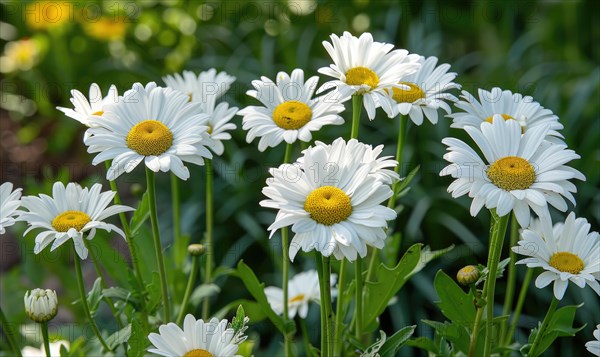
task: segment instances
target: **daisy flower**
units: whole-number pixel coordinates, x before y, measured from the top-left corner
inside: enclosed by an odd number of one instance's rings
[[[458,99],[453,95],[445,92],[451,89],[460,88],[459,84],[453,82],[457,75],[453,72],[447,73],[451,65],[443,63],[436,67],[438,61],[437,57],[433,56],[426,58],[421,56],[419,60],[421,66],[418,71],[402,78],[399,83],[403,88],[398,87],[392,88],[391,94],[393,100],[396,104],[391,107],[392,111],[388,113],[388,117],[395,117],[399,114],[408,115],[415,125],[422,125],[424,115],[432,124],[436,124],[438,120],[438,109],[442,108],[448,115],[451,111],[450,107],[444,100],[455,101]]]
[[[323,40],[323,45],[331,57],[334,63],[327,67],[320,68],[318,72],[336,79],[325,84],[321,89],[331,88],[332,86],[338,90],[341,98],[346,98],[354,94],[363,94],[363,104],[370,120],[374,119],[376,106],[381,106],[387,111],[391,111],[392,102],[386,91],[394,87],[399,87],[398,82],[405,76],[415,72],[420,68],[419,56],[414,54],[409,55],[405,49],[392,50],[394,46],[386,43],[374,42],[371,33],[364,33],[358,38],[345,31],[341,38],[334,34],[330,35],[331,43]]]
[[[586,349],[591,353],[595,355],[600,357],[600,324],[598,325],[597,325],[595,331],[594,329],[593,336],[597,339],[587,342],[585,345]]]
[[[208,127],[202,123],[208,115],[201,112],[201,103],[188,103],[188,97],[180,92],[167,88],[158,87],[152,82],[144,86],[137,82],[118,102],[107,105],[102,120],[94,120],[92,127],[87,130],[88,135],[84,140],[89,153],[99,153],[92,162],[95,165],[106,160],[114,160],[107,172],[107,180],[114,180],[124,172],[130,173],[142,160],[151,171],[171,171],[178,177],[185,180],[190,176],[188,168],[184,165],[184,161],[200,165],[204,165],[204,158],[213,158],[207,146],[211,144],[207,133]]]
[[[21,203],[20,198],[22,189],[18,188],[13,191],[13,184],[9,182],[4,182],[0,187],[0,234],[4,234],[6,231],[6,227],[13,225],[15,222],[14,216],[18,213],[17,209],[20,207]]]
[[[43,344],[38,348],[28,346],[24,347],[21,351],[22,357],[39,357],[46,356],[45,346]],[[62,345],[68,351],[70,344],[67,340],[60,340],[58,341],[49,343],[50,356],[61,356],[60,351]]]
[[[393,195],[390,185],[381,181],[371,164],[356,160],[355,152],[351,148],[355,145],[347,145],[343,139],[339,138],[330,146],[318,145],[305,150],[301,161],[291,165],[285,164],[269,171],[273,177],[267,180],[267,187],[263,188],[263,194],[269,198],[260,202],[262,206],[279,210],[274,223],[269,228],[272,237],[276,230],[286,226],[292,226],[291,230],[295,233],[290,245],[289,254],[292,261],[300,248],[305,252],[316,250],[325,256],[333,255],[338,259],[345,257],[352,262],[359,254],[363,258],[367,253],[367,245],[382,249],[386,235],[387,221],[396,219],[396,212],[380,204]]]
[[[316,270],[310,270],[295,275],[289,282],[288,287],[288,307],[289,319],[293,319],[298,314],[301,318],[306,319],[310,301],[320,303],[320,292],[318,276]],[[271,307],[276,314],[283,314],[283,289],[274,286],[270,286],[265,288],[264,292]],[[331,285],[334,286],[337,278],[337,274],[333,274],[331,278]]]
[[[275,147],[284,140],[290,145],[298,140],[309,142],[312,138],[311,132],[319,130],[325,125],[339,125],[345,122],[338,114],[344,110],[344,106],[338,102],[321,97],[312,98],[318,81],[318,76],[310,77],[305,83],[303,70],[296,69],[292,71],[291,76],[284,72],[278,72],[276,83],[264,76],[259,80],[252,81],[252,86],[256,89],[247,91],[248,95],[260,101],[265,106],[249,106],[239,111],[239,115],[243,116],[243,129],[248,130],[247,137],[248,144],[259,136],[258,150],[263,151],[268,147]]]
[[[558,300],[562,299],[570,281],[583,289],[588,284],[600,296],[600,285],[595,277],[600,271],[600,235],[596,232],[590,232],[591,226],[585,218],[576,218],[572,211],[563,224],[556,224],[548,233],[541,229],[528,228],[522,232],[522,239],[518,242],[518,246],[511,248],[515,253],[528,256],[528,257],[517,262],[517,264],[526,264],[528,268],[542,267],[545,271],[538,276],[535,282],[536,287],[543,288],[552,283],[554,295]]]
[[[222,155],[224,151],[223,141],[229,140],[232,138],[230,133],[227,131],[234,130],[238,127],[235,124],[230,122],[238,111],[238,107],[229,107],[229,103],[223,102],[215,104],[216,96],[208,97],[207,100],[203,105],[203,112],[208,115],[202,123],[208,127],[207,132],[211,142],[210,149],[217,155]]]
[[[181,74],[177,73],[173,75],[168,75],[162,78],[167,87],[182,92],[188,96],[188,100],[192,102],[204,102],[211,96],[218,98],[228,91],[231,85],[237,79],[233,76],[229,75],[225,72],[221,72],[217,73],[216,69],[212,68],[197,75],[190,71],[185,71]]]
[[[82,239],[92,240],[98,228],[109,232],[114,231],[125,238],[124,232],[115,225],[103,222],[106,218],[122,212],[133,211],[131,207],[120,205],[107,206],[112,202],[115,192],[111,191],[101,192],[102,184],[94,184],[90,189],[82,187],[75,183],[70,183],[65,187],[62,182],[56,182],[53,186],[52,197],[44,194],[38,196],[27,196],[22,198],[22,206],[29,211],[19,214],[19,220],[26,221],[30,227],[24,232],[24,236],[31,231],[38,228],[43,230],[36,237],[35,242],[34,253],[38,254],[52,242],[51,252],[72,238],[77,253],[81,259],[87,259],[88,251]]]
[[[91,127],[93,120],[91,119],[97,119],[103,116],[105,110],[105,106],[110,103],[117,103],[119,99],[118,92],[116,86],[111,85],[107,94],[104,98],[99,86],[94,82],[89,89],[89,99],[82,93],[76,89],[71,90],[71,96],[70,100],[74,107],[74,108],[57,107],[57,109],[61,111],[69,117],[78,121],[86,126]]]
[[[450,127],[457,128],[463,128],[466,126],[472,126],[479,127],[483,121],[491,122],[496,116],[505,120],[513,119],[517,121],[521,127],[522,132],[535,127],[548,125],[550,129],[547,134],[551,136],[546,140],[551,140],[558,143],[562,143],[562,135],[557,131],[563,129],[563,125],[558,121],[558,117],[552,113],[552,111],[543,107],[530,96],[526,96],[496,87],[489,91],[478,89],[479,100],[466,91],[462,91],[462,100],[455,103],[456,107],[464,111],[451,114],[447,116],[454,119]]]
[[[495,208],[498,215],[503,216],[513,211],[521,227],[528,228],[530,221],[530,208],[537,214],[545,225],[549,219],[548,203],[562,211],[566,211],[567,205],[563,196],[575,204],[572,192],[576,192],[576,186],[567,180],[575,179],[585,180],[584,174],[566,165],[570,160],[581,158],[574,151],[566,149],[565,145],[552,145],[544,141],[550,129],[548,125],[531,128],[522,136],[521,127],[517,121],[494,118],[492,123],[483,122],[480,129],[471,125],[464,128],[475,142],[483,154],[484,159],[465,143],[457,138],[445,138],[441,142],[449,147],[443,158],[451,163],[440,172],[441,176],[449,175],[456,179],[448,188],[454,198],[467,194],[473,199],[470,210],[471,215],[475,216],[483,206],[489,209]]]
[[[147,351],[158,355],[172,357],[196,357],[194,356],[207,357],[211,356],[218,357],[232,357],[236,355],[240,343],[244,341],[247,337],[237,333],[228,325],[228,321],[224,319],[220,321],[216,318],[213,318],[209,321],[205,322],[201,319],[197,321],[191,314],[187,314],[184,320],[183,329],[173,323],[159,326],[159,334],[151,333],[148,338],[154,347]]]

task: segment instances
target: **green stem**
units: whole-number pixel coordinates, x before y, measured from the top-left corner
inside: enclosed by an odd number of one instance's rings
[[[483,307],[477,307],[477,311],[470,340],[469,352],[468,357],[473,357],[474,356],[475,348],[477,340],[479,327],[483,313]]]
[[[92,249],[90,249],[88,241],[84,238],[84,243],[89,252],[90,255],[97,274],[100,279],[103,290],[109,287],[105,280],[104,275],[97,259]],[[112,314],[116,321],[119,328],[123,327],[117,311],[111,298],[104,296],[103,299],[110,309]]]
[[[80,260],[78,256],[75,256],[74,260],[75,264],[76,276],[78,282],[78,286],[79,290],[81,303],[84,310],[84,313],[87,318],[94,333],[103,347],[107,351],[111,351],[107,344],[103,338],[97,325],[95,321],[91,315],[90,310],[88,305],[86,293],[83,279],[83,275]]]
[[[329,357],[328,349],[327,344],[328,329],[327,316],[327,311],[325,305],[326,297],[325,297],[324,274],[323,269],[322,258],[321,253],[315,250],[314,254],[315,258],[316,267],[318,275],[319,282],[320,300],[320,311],[321,333],[321,357]]]
[[[329,356],[333,356],[332,333],[332,322],[333,314],[332,309],[331,286],[331,272],[330,257],[322,256],[323,272],[323,280],[324,296],[325,300],[322,302],[325,307],[327,328],[327,338],[326,340],[327,352]]]
[[[484,289],[486,293],[487,318],[486,321],[486,338],[485,343],[484,356],[489,356],[491,352],[493,335],[494,298],[496,278],[498,267],[501,255],[504,238],[510,216],[508,215],[501,217],[497,216],[495,209],[491,209],[491,228],[489,254],[487,267],[489,272]]]
[[[515,290],[517,269],[516,265],[517,255],[509,248],[509,255],[510,261],[508,265],[508,270],[507,285],[502,315],[506,316],[510,314],[512,307]],[[513,212],[511,221],[510,240],[510,246],[511,248],[517,245],[519,234],[519,224]],[[507,327],[508,320],[502,320],[500,332],[501,332],[500,341],[504,341]]]
[[[186,288],[178,316],[176,320],[176,324],[180,325],[183,320],[188,302],[195,284],[197,278],[199,265],[199,256],[192,256],[192,265]]]
[[[282,243],[282,278],[283,300],[284,301],[283,308],[283,320],[285,325],[289,319],[289,308],[288,304],[289,300],[288,282],[289,278],[289,232],[288,227],[283,227],[281,231]],[[292,336],[289,334],[284,334],[284,342],[285,356],[292,356]],[[284,158],[284,163],[290,163],[293,149],[292,144],[287,144],[285,149]]]
[[[409,119],[401,115],[398,116],[399,124],[399,128],[397,140],[397,147],[395,159],[399,164],[394,168],[395,173],[399,173],[402,165],[403,145],[408,120]],[[401,181],[397,181],[393,183],[392,188],[393,194],[388,202],[388,207],[394,209],[398,193],[397,189]]]
[[[363,320],[362,298],[363,288],[363,280],[362,259],[359,255],[356,260],[355,265],[355,279],[356,283],[355,298],[356,301],[355,306],[355,323],[356,321],[355,330],[355,337],[360,341],[362,336]]]
[[[544,333],[554,314],[558,306],[559,300],[553,295],[551,303],[549,308],[540,328],[539,328],[533,344],[529,352],[528,356],[533,357],[540,355],[544,351],[537,352],[537,348],[539,348],[539,345],[543,338]]]
[[[182,267],[187,247],[181,236],[180,211],[180,201],[179,178],[175,174],[171,173],[171,184],[172,206],[173,232],[174,249],[173,252],[175,264],[180,268]]]
[[[45,351],[46,357],[51,357],[50,344],[49,340],[48,327],[48,322],[44,322],[40,324],[43,338],[43,342]],[[77,257],[76,260],[78,259]]]
[[[206,179],[206,198],[205,196],[206,204],[206,230],[205,235],[206,243],[205,276],[204,283],[209,285],[212,281],[212,275],[214,263],[214,253],[213,230],[214,219],[213,216],[213,190],[214,186],[213,182],[214,174],[212,166],[212,159],[205,159]],[[203,306],[203,317],[205,320],[209,318],[210,310],[210,297],[204,297]]]
[[[344,297],[345,296],[344,291],[346,283],[346,268],[347,260],[343,257],[340,263],[338,285],[338,291],[336,307],[335,322],[334,356],[341,356],[343,348],[343,342],[342,338],[343,334],[343,317],[345,316],[344,307],[345,306]]]
[[[302,318],[298,317],[298,319],[300,326],[303,338],[303,340],[305,351],[305,356],[311,356],[312,354],[311,347],[310,338],[306,324],[305,320]]]
[[[360,117],[362,108],[362,104],[363,96],[359,94],[354,94],[352,97],[352,102],[353,108],[352,117],[351,138],[356,139],[358,138],[358,134],[360,123]]]
[[[139,287],[140,295],[145,299],[146,294],[144,285],[143,278],[139,264],[139,260],[137,256],[136,247],[133,241],[130,228],[125,213],[121,212],[119,216],[123,230],[129,250],[134,271]],[[114,198],[113,200],[115,205],[121,205],[122,203],[121,199],[119,194],[117,185],[115,181],[109,181],[110,187],[113,192],[115,192]],[[105,161],[105,165],[107,170],[111,167],[111,161]],[[147,320],[147,315],[144,307],[142,311],[145,317],[145,320]]]
[[[170,322],[169,301],[166,277],[166,271],[163,257],[158,218],[157,212],[155,182],[155,173],[147,167],[146,168],[147,189],[150,209],[150,215],[154,245],[160,280],[164,315],[164,323]]]
[[[525,277],[521,287],[519,295],[511,321],[511,324],[508,332],[505,337],[505,344],[509,345],[515,333],[519,318],[520,315],[525,302],[525,300],[529,286],[533,277],[534,271],[535,269],[527,269]]]
[[[15,356],[21,357],[21,351],[16,341],[15,336],[17,336],[12,328],[12,327],[1,308],[0,309],[0,324],[1,324],[5,334],[8,342]]]

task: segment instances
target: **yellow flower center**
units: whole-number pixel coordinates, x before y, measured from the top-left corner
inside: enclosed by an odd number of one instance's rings
[[[510,120],[510,119],[514,120],[516,119],[512,116],[507,114],[500,114],[505,121]],[[486,122],[491,123],[493,122],[493,119],[494,115],[491,115],[485,119]]]
[[[192,102],[193,98],[193,93],[189,92],[191,93],[188,93],[188,98],[189,98],[188,102]]]
[[[573,274],[577,274],[584,269],[584,262],[576,255],[569,252],[560,252],[553,254],[549,261],[549,265],[562,272],[567,272]]]
[[[202,349],[194,349],[184,354],[183,357],[213,357],[213,354],[206,350]]]
[[[93,113],[92,114],[92,115],[97,116],[102,116],[104,113],[105,112],[101,110]]]
[[[376,88],[379,83],[379,78],[375,72],[368,68],[364,67],[354,67],[347,71],[345,75],[346,77],[346,83],[350,85],[361,85],[366,84],[372,89]]]
[[[57,216],[52,220],[51,224],[54,229],[59,232],[67,232],[71,227],[79,231],[92,219],[84,212],[75,210],[69,210],[62,213]]]
[[[343,191],[337,187],[329,186],[323,186],[314,190],[308,195],[304,204],[304,210],[308,212],[311,218],[317,222],[329,226],[344,221],[352,214],[352,207],[350,197]]]
[[[312,111],[308,105],[299,101],[292,100],[281,103],[277,106],[273,112],[273,120],[278,127],[288,130],[295,130],[301,128],[311,120],[312,116]]]
[[[289,299],[289,303],[299,302],[304,300],[305,296],[304,294],[299,294]]]
[[[212,130],[213,130],[212,126],[210,124],[206,125],[208,126],[207,132],[208,134],[212,134]]]
[[[126,143],[128,147],[143,156],[157,156],[165,152],[171,147],[173,139],[173,135],[167,126],[160,122],[155,120],[146,120],[137,124],[131,129],[126,138]]]
[[[426,97],[425,92],[418,86],[412,83],[406,82],[400,82],[398,83],[409,87],[409,89],[392,88],[393,92],[392,98],[398,103],[412,103],[418,100]]]
[[[528,189],[535,182],[535,171],[532,165],[526,160],[522,158],[513,156],[509,156],[498,160],[491,165],[486,172],[488,177],[495,186],[507,191]]]

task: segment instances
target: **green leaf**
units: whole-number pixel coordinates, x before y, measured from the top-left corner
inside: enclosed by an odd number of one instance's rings
[[[380,339],[378,340],[370,346],[366,348],[364,352],[359,356],[363,357],[378,357],[379,355],[379,351],[383,345],[386,341],[386,335],[384,331],[380,330]]]
[[[408,340],[413,334],[416,328],[416,324],[412,326],[408,326],[399,330],[390,337],[385,342],[381,348],[379,352],[381,357],[395,357],[396,353]]]
[[[428,351],[432,353],[436,356],[440,354],[440,351],[438,347],[434,342],[434,341],[426,337],[419,337],[414,339],[410,339],[406,341],[405,345],[417,348]]]
[[[586,324],[577,328],[572,326],[575,318],[576,310],[584,305],[582,304],[578,305],[569,305],[556,310],[545,331],[539,346],[536,350],[540,355],[549,348],[558,337],[572,337],[578,332],[585,328]],[[527,355],[539,330],[539,325],[537,329],[533,329],[529,337],[529,343],[525,345],[521,348],[521,352]]]
[[[133,216],[130,222],[131,236],[135,235],[140,228],[150,216],[149,203],[149,197],[147,192],[143,194],[137,209],[134,212]]]
[[[468,327],[475,321],[476,309],[473,302],[473,297],[469,294],[464,292],[462,288],[451,278],[441,270],[439,270],[434,279],[434,287],[440,299],[437,303],[444,315],[453,322],[462,326]]]
[[[242,305],[239,305],[236,314],[236,316],[232,319],[231,326],[236,333],[241,329],[244,327],[245,323],[246,316]]]
[[[510,257],[505,259],[499,262],[498,267],[496,274],[496,279],[500,279],[503,275],[505,269],[510,261]],[[486,280],[489,273],[489,269],[486,267],[480,264],[478,268],[481,273],[480,277],[474,285],[478,285]]]
[[[238,299],[228,304],[212,315],[219,319],[225,318],[229,313],[231,311],[240,305],[244,306],[244,310],[247,315],[253,323],[259,322],[267,318],[266,314],[261,305],[254,301],[247,300],[243,299]]]
[[[189,304],[194,306],[199,304],[204,297],[210,297],[216,295],[220,292],[220,288],[214,284],[202,284],[195,288],[191,295],[190,294]]]
[[[132,327],[130,323],[129,325],[118,331],[117,331],[110,336],[106,339],[106,342],[108,346],[111,350],[115,348],[119,345],[124,343],[128,341],[131,336],[132,332]]]
[[[92,317],[95,316],[97,310],[99,305],[102,298],[102,288],[101,279],[97,278],[94,283],[92,288],[88,294],[87,299],[88,304]]]
[[[420,168],[420,165],[419,165],[409,172],[409,173],[405,178],[401,180],[396,189],[396,192],[399,196],[405,188],[407,188],[410,183],[414,178],[418,172]]]
[[[142,325],[138,319],[132,319],[131,329],[132,331],[131,336],[128,342],[129,349],[127,355],[130,357],[140,357],[145,355],[148,344],[148,332],[143,329]]]
[[[437,321],[424,320],[422,321],[436,330],[437,335],[451,342],[454,347],[454,350],[459,350],[466,354],[468,353],[470,345],[470,335],[466,328],[463,326],[447,322],[442,323]]]
[[[237,265],[238,275],[243,282],[247,289],[257,302],[264,309],[267,316],[279,331],[285,334],[294,334],[296,329],[294,321],[288,320],[288,323],[284,327],[284,322],[281,316],[277,315],[271,308],[264,292],[264,283],[260,283],[260,282],[252,270],[241,260]]]
[[[146,308],[149,313],[152,313],[158,308],[162,301],[162,297],[160,279],[158,272],[152,272],[152,282],[146,286],[146,290],[148,293],[148,298]]]
[[[136,298],[134,296],[131,292],[123,288],[119,287],[111,287],[106,289],[102,290],[102,296],[110,298],[116,300],[120,300],[133,305],[136,309],[140,307],[139,306],[140,301]]]

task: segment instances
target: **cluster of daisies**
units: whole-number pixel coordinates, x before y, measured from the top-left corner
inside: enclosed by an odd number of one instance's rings
[[[89,153],[95,154],[92,164],[107,163],[107,181],[131,172],[141,163],[152,172],[171,172],[184,181],[190,177],[189,164],[203,165],[207,159],[222,155],[236,125],[231,120],[239,114],[248,144],[258,138],[259,152],[283,144],[312,143],[312,133],[328,125],[344,125],[345,101],[356,98],[373,121],[379,108],[389,117],[406,116],[416,125],[437,122],[440,108],[453,120],[451,127],[464,130],[476,144],[472,146],[454,137],[441,141],[449,148],[444,157],[450,164],[439,174],[456,179],[447,188],[454,198],[469,194],[473,217],[484,207],[502,217],[513,213],[522,229],[522,239],[513,250],[529,257],[519,262],[531,268],[542,267],[545,271],[537,277],[536,286],[542,288],[554,282],[554,295],[561,300],[570,281],[580,287],[590,286],[600,296],[600,238],[587,221],[570,213],[565,222],[552,226],[549,205],[564,212],[568,209],[567,200],[575,204],[573,179],[584,180],[583,174],[566,164],[580,157],[566,146],[558,117],[529,97],[501,89],[479,90],[478,99],[464,90],[460,99],[447,92],[459,88],[448,64],[439,64],[436,57],[425,58],[374,40],[368,32],[356,37],[347,32],[322,43],[334,63],[317,71],[334,79],[319,85],[318,75],[306,79],[302,69],[278,73],[274,81],[266,77],[253,81],[247,95],[261,103],[237,110],[222,99],[236,78],[213,69],[197,75],[189,71],[163,78],[165,85],[136,83],[121,95],[113,85],[105,97],[96,83],[91,86],[88,97],[76,90],[71,91],[73,108],[57,108],[87,127],[83,140]],[[367,256],[369,247],[380,250],[386,244],[388,223],[398,214],[385,203],[394,195],[393,187],[399,180],[397,158],[382,156],[383,145],[372,147],[353,138],[339,138],[330,143],[315,142],[296,157],[271,170],[260,206],[278,210],[274,221],[268,228],[272,237],[277,230],[290,228],[294,234],[288,249],[291,262],[299,252],[318,251],[322,256],[353,261]],[[126,237],[122,230],[105,219],[134,209],[120,204],[111,205],[116,192],[103,192],[100,183],[89,188],[56,182],[51,195],[20,197],[22,191],[5,182],[0,189],[0,233],[20,219],[30,225],[25,233],[38,229],[33,252],[37,254],[51,244],[51,251],[70,241],[81,260],[88,256],[87,242],[100,229]],[[182,328],[168,321],[148,337],[154,347],[148,351],[165,356],[233,356],[246,337],[223,320],[202,321],[187,314]],[[320,302],[319,278],[314,270],[294,275],[286,291],[272,285],[264,291],[275,313],[289,312],[286,318],[307,317],[309,301]],[[593,341],[589,350],[599,350]],[[452,113],[451,103],[460,111]]]

